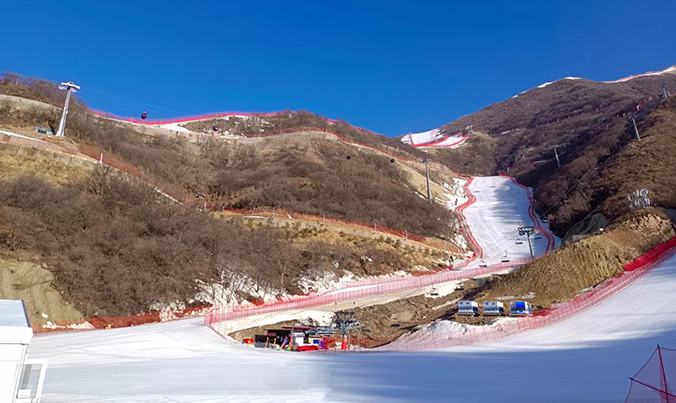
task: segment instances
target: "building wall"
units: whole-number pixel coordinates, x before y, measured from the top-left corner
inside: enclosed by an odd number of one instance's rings
[[[13,403],[17,392],[18,380],[25,357],[26,349],[27,345],[15,344],[0,344],[0,403]]]

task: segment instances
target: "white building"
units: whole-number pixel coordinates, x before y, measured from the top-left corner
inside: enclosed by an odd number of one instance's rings
[[[28,347],[33,336],[33,332],[28,319],[24,303],[20,300],[0,300],[0,403],[39,403],[46,367],[46,362],[26,361],[26,355]]]

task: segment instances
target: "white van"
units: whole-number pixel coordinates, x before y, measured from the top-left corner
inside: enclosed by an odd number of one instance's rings
[[[471,316],[476,316],[479,314],[478,303],[475,301],[463,300],[458,301],[458,315]]]
[[[483,301],[483,312],[484,316],[500,316],[504,315],[504,306],[502,302],[496,301]]]
[[[533,314],[531,303],[524,301],[512,301],[510,305],[510,316],[529,316]]]

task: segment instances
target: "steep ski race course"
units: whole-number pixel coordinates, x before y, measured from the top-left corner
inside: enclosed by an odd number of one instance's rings
[[[469,225],[469,229],[481,248],[484,262],[488,264],[498,264],[506,257],[510,259],[527,258],[531,256],[526,236],[518,236],[518,230],[519,226],[535,226],[538,231],[532,238],[534,254],[538,256],[551,251],[558,245],[558,241],[549,231],[547,225],[542,223],[529,202],[530,190],[518,184],[509,177],[501,176],[473,178],[469,186],[470,192],[476,197],[476,201],[466,208],[463,213]]]
[[[445,271],[418,277],[411,276],[368,279],[351,283],[348,287],[294,300],[241,309],[237,306],[224,306],[208,317],[207,323],[219,333],[225,335],[239,329],[239,319],[255,317],[267,323],[274,323],[275,312],[294,312],[300,320],[304,309],[321,307],[325,310],[346,309],[345,302],[351,303],[352,307],[380,304],[430,292],[431,288],[454,284],[460,280],[502,272],[518,266],[531,259],[527,238],[517,236],[519,226],[531,225],[537,228],[540,239],[533,239],[534,253],[538,256],[553,250],[557,240],[538,219],[530,200],[530,190],[518,184],[510,177],[499,176],[483,178],[469,178],[465,185],[468,201],[456,209],[464,219],[467,236],[471,238],[479,258],[474,257],[457,264],[453,271]],[[411,349],[429,348],[429,346],[420,345]],[[522,240],[521,244],[516,243],[517,239]]]
[[[453,290],[460,281],[509,271],[531,259],[528,239],[517,228],[533,226],[536,232],[532,237],[533,252],[537,257],[553,251],[561,244],[535,212],[532,189],[520,185],[513,177],[501,176],[465,177],[466,203],[456,207],[464,234],[477,255],[456,263],[453,271],[445,270],[421,276],[386,276],[354,281],[339,288],[297,299],[236,310],[225,306],[205,319],[199,318],[125,328],[41,335],[35,338],[29,350],[30,358],[50,360],[43,402],[496,402],[613,402],[623,400],[629,386],[628,377],[636,373],[658,343],[671,348],[676,344],[676,273],[675,240],[662,260],[581,291],[574,301],[558,304],[529,318],[502,318],[488,325],[472,325],[439,319],[374,350],[384,353],[351,351],[295,353],[254,348],[237,344],[226,336],[232,331],[310,317],[325,322],[335,310],[377,305],[431,293],[430,289]],[[465,151],[474,139],[462,134],[448,136],[437,129],[403,136],[402,141],[418,148],[464,146],[453,152]],[[173,121],[131,122],[176,131],[187,130],[179,123],[225,115],[217,114]],[[389,152],[324,131],[348,143],[390,156]],[[13,141],[39,146],[33,138],[4,131]]]
[[[451,136],[447,136],[438,129],[434,129],[428,131],[417,133],[411,133],[403,136],[401,140],[405,143],[417,148],[435,148],[448,147],[450,148],[460,146],[469,137],[466,135],[459,134]]]
[[[426,401],[431,402],[573,402],[578,401],[617,402],[625,396],[628,386],[627,377],[636,372],[658,343],[669,345],[676,343],[676,294],[671,292],[676,286],[676,258],[671,258],[611,298],[561,323],[500,341],[422,353],[358,354],[291,353],[254,349],[225,341],[195,319],[137,327],[37,337],[30,349],[31,357],[50,359],[50,371],[45,387],[44,402],[371,402],[375,401],[402,402]],[[284,368],[273,377],[263,377],[266,368]],[[450,379],[454,386],[448,389]]]
[[[663,300],[653,305],[660,290],[674,285],[669,277],[675,268],[674,259],[608,301],[560,324],[493,343],[475,344],[445,351],[374,354],[291,353],[250,348],[226,341],[203,324],[202,318],[128,328],[46,335],[36,338],[30,350],[30,357],[50,359],[50,367],[45,389],[44,402],[240,402],[259,401],[263,402],[441,401],[490,401],[510,399],[502,385],[510,373],[529,373],[524,389],[514,388],[509,391],[522,402],[525,391],[535,401],[542,401],[555,386],[567,392],[561,396],[584,396],[591,383],[573,369],[595,373],[604,368],[620,375],[608,378],[605,388],[594,391],[598,396],[623,395],[627,376],[644,358],[655,341],[643,339],[623,366],[604,364],[606,360],[618,360],[616,348],[626,348],[626,343],[636,343],[651,329],[655,332],[676,329],[674,321],[662,321],[657,312],[669,313],[671,300]],[[513,258],[528,256],[527,245],[513,246],[517,226],[532,219],[527,190],[505,177],[473,178],[469,186],[477,201],[466,209],[467,221],[488,260],[501,259],[504,244]],[[544,368],[553,365],[560,366],[571,380],[560,384]],[[547,250],[547,236],[534,242],[538,254]],[[260,376],[266,368],[285,368],[270,378]],[[632,308],[644,315],[638,317],[623,315],[631,300]],[[450,377],[459,380],[451,393],[444,386]],[[368,303],[377,303],[378,295],[370,298]],[[587,350],[596,346],[593,356]],[[661,328],[653,327],[658,320]]]

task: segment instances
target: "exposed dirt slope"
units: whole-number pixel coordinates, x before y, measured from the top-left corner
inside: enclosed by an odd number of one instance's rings
[[[81,313],[71,305],[63,300],[60,293],[52,286],[53,276],[51,272],[37,264],[18,260],[0,254],[0,299],[19,299],[24,300],[32,327],[37,327],[48,321],[57,321],[76,322],[82,319]]]

